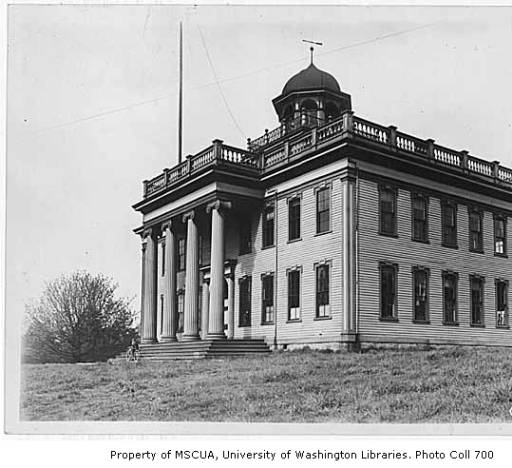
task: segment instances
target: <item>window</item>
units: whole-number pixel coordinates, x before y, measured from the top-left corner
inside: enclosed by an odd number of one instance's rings
[[[178,319],[177,332],[179,333],[183,333],[184,329],[184,300],[185,296],[184,294],[184,290],[182,289],[177,292],[177,311]]]
[[[274,245],[274,219],[275,215],[274,210],[274,204],[269,204],[264,208],[263,215],[263,221],[262,226],[263,224],[262,241],[263,247],[269,247]]]
[[[288,201],[288,213],[289,217],[288,221],[289,231],[289,241],[296,240],[300,239],[301,235],[301,201],[299,197],[296,197]]]
[[[474,209],[470,209],[469,214],[469,250],[475,252],[483,253],[483,233],[482,222],[483,214],[481,211]]]
[[[484,292],[484,280],[482,277],[474,275],[470,275],[471,306],[471,326],[484,326],[484,306],[483,302]]]
[[[384,320],[397,321],[397,274],[398,266],[394,264],[380,262],[379,266],[380,270],[380,319]]]
[[[446,325],[458,325],[457,296],[458,274],[456,273],[446,271],[442,273],[443,289],[443,308],[444,312],[443,316],[444,318],[443,323]]]
[[[428,210],[428,199],[422,195],[416,194],[412,194],[412,239],[416,241],[423,242],[428,242]]]
[[[316,233],[318,234],[330,231],[330,188],[326,187],[316,190]]]
[[[507,256],[506,233],[506,222],[507,218],[505,217],[495,215],[494,220],[494,249],[495,255],[500,256]]]
[[[421,323],[428,323],[429,319],[428,310],[428,290],[429,270],[422,267],[413,267],[412,274],[413,272],[413,281],[414,295],[413,299],[414,321]]]
[[[186,264],[186,238],[182,237],[178,239],[178,253],[177,251],[178,257],[177,266],[178,271],[180,271],[185,270]]]
[[[496,328],[509,328],[508,303],[508,281],[502,280],[495,280],[496,292]]]
[[[251,326],[251,285],[252,281],[250,276],[246,276],[239,279],[239,326],[242,327]]]
[[[329,283],[329,264],[324,264],[316,266],[316,318],[324,318],[330,316]]]
[[[203,259],[204,251],[204,247],[203,236],[199,235],[198,238],[198,256],[199,266],[203,266],[204,264]]]
[[[387,235],[396,236],[397,234],[396,202],[396,190],[388,187],[380,187],[379,192],[379,204],[380,226],[380,234]]]
[[[300,320],[300,269],[288,271],[288,321],[296,321]]]
[[[252,252],[252,225],[250,217],[242,217],[239,227],[239,231],[240,235],[239,240],[240,240],[239,251],[240,255],[246,254]]]
[[[166,246],[165,241],[162,241],[161,244],[161,275],[164,276],[165,276],[165,267],[166,261],[165,257],[166,251]]]
[[[442,202],[442,245],[449,247],[457,247],[457,205],[453,203],[449,202]]]
[[[162,293],[160,296],[160,334],[164,333],[163,332],[163,325],[164,307],[164,296]]]
[[[263,276],[262,277],[262,324],[272,324],[274,319],[274,274],[268,274]]]

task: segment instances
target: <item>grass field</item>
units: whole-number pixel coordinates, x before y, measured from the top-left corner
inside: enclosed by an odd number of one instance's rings
[[[256,357],[158,363],[141,361],[137,364],[122,362],[85,365],[67,364],[24,365],[22,379],[21,420],[52,421],[69,420],[212,421],[275,422],[431,422],[512,422],[509,410],[512,405],[512,351],[501,348],[465,348],[445,347],[432,350],[403,349],[369,350],[360,354],[310,351],[274,353],[266,357]]]

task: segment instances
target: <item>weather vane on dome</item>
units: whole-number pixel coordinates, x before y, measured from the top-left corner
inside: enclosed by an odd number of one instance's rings
[[[319,42],[312,41],[303,39],[302,42],[313,44],[321,46],[323,46],[323,43]],[[311,64],[313,64],[313,59],[314,47],[312,46],[310,47],[311,57]]]

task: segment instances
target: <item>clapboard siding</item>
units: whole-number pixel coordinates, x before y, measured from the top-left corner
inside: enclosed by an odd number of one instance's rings
[[[457,212],[458,250],[441,246],[441,200],[435,197],[429,197],[429,244],[411,241],[411,191],[399,188],[397,198],[398,238],[378,235],[378,183],[367,180],[359,180],[359,329],[362,340],[403,341],[426,341],[444,343],[512,345],[512,330],[497,329],[495,325],[495,278],[512,279],[511,259],[494,256],[494,236],[493,213],[485,210],[483,222],[484,254],[469,252],[468,211],[467,205],[459,204]],[[379,321],[379,261],[398,263],[398,322]],[[412,267],[417,265],[430,268],[429,295],[430,324],[416,324],[412,322],[413,305]],[[442,270],[451,270],[459,273],[458,292],[458,310],[459,326],[443,326]],[[484,318],[485,328],[470,327],[470,274],[477,274],[485,277],[484,294]],[[512,231],[509,217],[508,246],[512,246]],[[512,298],[510,287],[509,292],[509,305]],[[474,200],[478,203],[479,197],[475,193]]]
[[[276,223],[277,259],[275,247],[262,249],[262,222],[260,213],[255,213],[252,220],[254,244],[254,253],[239,256],[236,271],[235,298],[235,337],[264,337],[268,342],[274,343],[275,325],[261,325],[261,274],[273,271],[277,293],[277,305],[275,309],[277,313],[277,344],[312,343],[338,342],[341,330],[341,246],[340,238],[342,217],[341,183],[338,177],[330,175],[305,185],[303,180],[297,180],[296,186],[290,180],[286,182],[286,192],[278,197]],[[315,320],[316,309],[315,282],[315,263],[326,261],[331,262],[330,277],[330,292],[331,320]],[[316,201],[315,188],[326,182],[331,186],[331,232],[316,236]],[[301,322],[288,322],[288,303],[287,270],[296,267],[301,267]],[[252,276],[252,327],[239,327],[239,297],[238,278],[246,275]],[[288,242],[288,199],[292,193],[301,196],[301,240]],[[281,192],[283,187],[277,185],[277,193]],[[234,238],[230,238],[229,242],[237,243]]]

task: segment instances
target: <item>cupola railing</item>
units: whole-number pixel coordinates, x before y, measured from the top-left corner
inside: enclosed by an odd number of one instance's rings
[[[512,189],[512,169],[503,166],[497,161],[490,162],[473,156],[466,151],[458,151],[438,145],[431,139],[424,140],[399,131],[393,126],[386,127],[355,116],[348,110],[339,118],[323,125],[303,125],[296,131],[281,133],[274,131],[269,133],[268,142],[272,138],[273,145],[266,143],[264,147],[253,146],[259,151],[241,149],[226,145],[220,140],[215,140],[211,146],[195,155],[189,155],[185,161],[171,169],[164,169],[163,173],[148,181],[144,181],[144,198],[150,197],[167,189],[178,186],[197,174],[217,166],[244,172],[257,178],[262,175],[306,157],[319,149],[333,144],[337,140],[350,139],[355,142],[370,144],[380,149],[419,157],[427,163],[441,167],[451,168],[466,176],[475,176],[488,182],[504,185]]]

